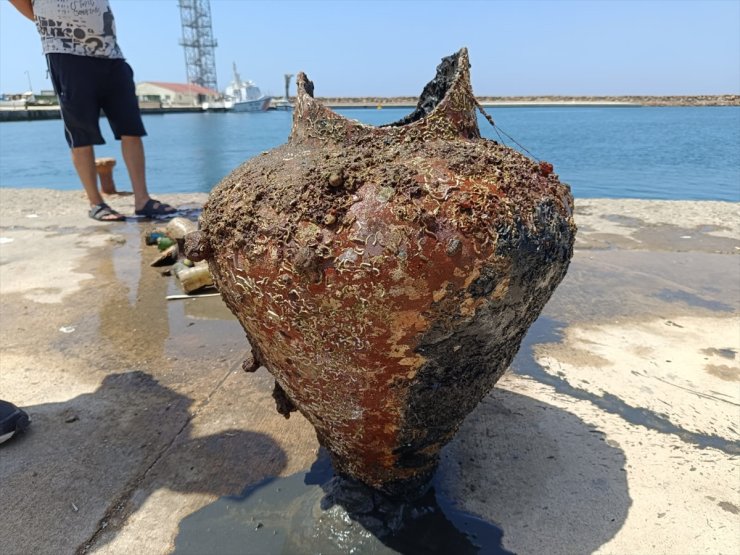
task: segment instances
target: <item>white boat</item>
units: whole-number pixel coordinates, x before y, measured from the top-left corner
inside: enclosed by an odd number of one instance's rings
[[[271,98],[270,109],[275,110],[280,110],[287,111],[293,109],[293,105],[290,100],[283,97],[278,98]]]
[[[210,102],[203,102],[201,106],[204,111],[219,112],[225,112],[233,110],[233,101],[229,99],[220,99]]]
[[[35,102],[35,97],[32,91],[18,94],[6,94],[0,95],[0,108],[7,109],[25,109],[29,103]]]
[[[232,111],[237,112],[253,112],[266,111],[270,105],[271,97],[263,95],[259,88],[251,80],[242,81],[234,62],[233,67],[234,78],[232,82],[226,89],[225,94],[233,103]]]

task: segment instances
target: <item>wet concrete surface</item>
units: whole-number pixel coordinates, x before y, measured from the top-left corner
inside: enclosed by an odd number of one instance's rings
[[[175,544],[175,555],[201,555],[207,553],[317,553],[328,554],[360,553],[375,554],[411,553],[511,555],[501,544],[503,533],[497,526],[462,511],[449,499],[435,493],[433,486],[423,497],[412,502],[388,499],[360,483],[337,478],[334,474],[328,454],[322,449],[310,470],[283,478],[269,479],[248,488],[241,495],[223,497],[183,520]]]
[[[241,328],[218,298],[166,302],[165,295],[179,292],[173,280],[148,265],[155,252],[143,244],[147,223],[100,224],[86,218],[80,193],[4,190],[0,196],[0,397],[24,407],[33,418],[30,431],[0,446],[0,543],[2,553],[186,553],[188,544],[213,553],[249,553],[245,543],[264,539],[267,553],[362,553],[413,552],[413,547],[388,545],[339,506],[320,508],[329,474],[306,484],[306,479],[322,460],[312,427],[297,413],[287,420],[274,411],[271,378],[264,369],[245,375],[239,367],[249,348]],[[529,334],[509,373],[470,415],[445,451],[434,483],[433,524],[462,548],[485,553],[733,553],[739,550],[740,465],[739,460],[740,245],[736,205],[717,203],[652,203],[648,201],[586,201],[575,257],[568,275]],[[173,203],[202,202],[202,198],[183,196],[162,199]],[[465,518],[485,532],[475,539],[465,528]],[[319,529],[327,531],[316,545],[306,542]],[[124,197],[110,203],[129,213]]]

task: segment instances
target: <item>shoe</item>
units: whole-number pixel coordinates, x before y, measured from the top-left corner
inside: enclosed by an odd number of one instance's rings
[[[135,210],[135,215],[150,218],[164,218],[173,217],[178,214],[178,210],[167,204],[150,198],[142,208],[138,210]]]
[[[14,434],[22,432],[27,429],[30,423],[30,418],[26,412],[12,404],[6,401],[0,400],[0,444],[10,439]]]
[[[125,221],[125,216],[116,211],[105,203],[101,203],[92,207],[91,208],[88,214],[90,218],[99,221],[114,222],[121,221]]]

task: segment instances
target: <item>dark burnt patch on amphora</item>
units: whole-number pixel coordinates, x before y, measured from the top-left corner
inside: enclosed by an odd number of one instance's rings
[[[504,373],[519,350],[526,332],[539,315],[555,289],[565,276],[573,253],[575,228],[554,210],[551,201],[545,200],[536,210],[529,224],[517,217],[511,225],[499,227],[495,257],[481,268],[480,277],[470,284],[467,291],[473,298],[484,300],[470,319],[459,319],[453,314],[438,314],[431,329],[420,339],[417,349],[427,360],[410,388],[405,422],[414,422],[400,433],[401,444],[396,450],[399,465],[435,468],[438,462],[439,451],[452,437],[466,416],[489,392]]]

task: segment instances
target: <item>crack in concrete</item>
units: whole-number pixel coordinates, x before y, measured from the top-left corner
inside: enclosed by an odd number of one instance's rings
[[[675,387],[682,390],[695,395],[698,397],[707,399],[728,404],[733,406],[740,407],[740,404],[711,395],[707,394],[676,384],[664,379],[657,376],[654,376],[650,378],[657,380],[670,386]],[[639,374],[645,377],[650,377],[644,374]]]

